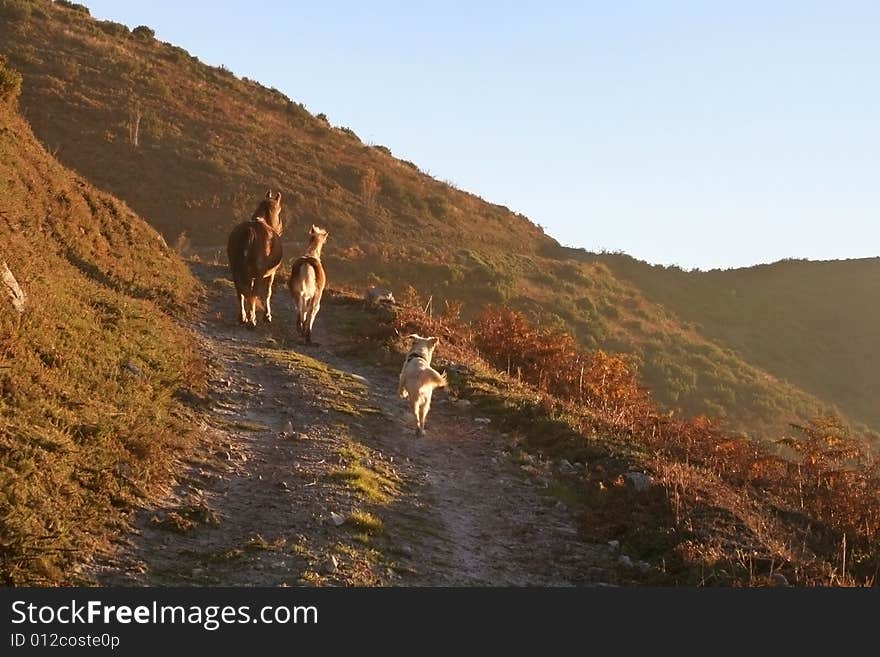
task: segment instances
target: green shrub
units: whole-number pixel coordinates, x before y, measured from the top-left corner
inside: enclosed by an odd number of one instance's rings
[[[86,15],[90,15],[89,9],[84,5],[66,0],[55,0],[55,4],[62,7],[85,14]]]
[[[21,90],[22,76],[15,70],[7,66],[7,62],[5,57],[0,54],[0,101],[11,102],[17,98]]]
[[[439,219],[445,218],[449,212],[449,205],[445,198],[437,195],[433,195],[428,198],[427,204],[430,211],[433,216]]]
[[[145,40],[151,40],[155,39],[155,31],[151,28],[145,25],[141,25],[136,27],[132,30],[132,35],[140,39]]]
[[[165,43],[166,49],[164,55],[169,61],[176,62],[181,62],[189,60],[191,57],[187,50],[169,43]]]
[[[31,15],[31,6],[22,0],[0,0],[0,17],[15,21],[24,21]]]
[[[112,36],[124,36],[129,34],[129,29],[126,25],[112,21],[100,21],[98,24],[98,28],[102,31]]]
[[[288,115],[303,119],[310,115],[303,105],[299,103],[291,101],[287,101],[285,107],[285,111]]]
[[[343,126],[339,128],[340,131],[356,140],[360,141],[360,139],[356,133],[351,129],[347,127]]]
[[[168,99],[172,97],[172,90],[161,77],[150,77],[147,83],[148,88],[160,98],[164,99]]]

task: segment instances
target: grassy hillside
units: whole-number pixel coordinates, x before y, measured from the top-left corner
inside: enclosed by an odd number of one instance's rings
[[[880,554],[880,460],[868,437],[852,434],[832,417],[818,418],[779,443],[763,444],[731,434],[704,418],[681,420],[660,411],[638,386],[625,362],[606,353],[580,351],[566,334],[533,325],[523,314],[503,308],[489,310],[480,321],[467,324],[445,318],[427,317],[419,307],[398,307],[383,335],[394,367],[409,344],[399,337],[411,333],[442,336],[440,363],[451,358],[449,394],[469,399],[473,407],[515,437],[515,453],[524,469],[548,477],[548,492],[581,514],[581,538],[594,542],[617,541],[626,552],[662,566],[647,581],[656,584],[757,586],[761,585],[876,585]],[[515,379],[505,375],[513,363],[522,374]],[[372,334],[382,340],[382,323]]]
[[[43,143],[65,163],[95,184],[119,196],[163,233],[170,243],[190,243],[203,254],[220,254],[231,225],[251,212],[254,198],[268,186],[283,190],[289,255],[302,249],[306,227],[313,222],[331,229],[326,258],[331,284],[345,283],[360,288],[370,283],[388,284],[400,295],[409,283],[441,313],[449,300],[462,300],[464,317],[475,317],[488,303],[503,303],[538,315],[544,325],[565,326],[583,346],[629,353],[659,402],[670,407],[727,418],[732,426],[758,434],[780,432],[793,420],[805,421],[827,409],[824,402],[750,363],[748,354],[711,340],[601,264],[579,262],[525,217],[430,178],[411,163],[395,159],[386,147],[364,144],[349,128],[333,127],[323,115],[314,116],[278,91],[204,64],[178,47],[155,40],[152,30],[93,20],[84,7],[38,0],[0,0],[0,48],[25,75],[22,108]]]
[[[618,276],[634,284],[653,301],[671,310],[684,320],[697,323],[702,334],[730,346],[761,368],[787,380],[796,381],[800,387],[832,403],[850,417],[874,427],[880,427],[880,355],[877,349],[880,332],[880,306],[873,301],[880,298],[880,258],[829,262],[815,262],[792,260],[743,269],[686,272],[677,268],[652,266],[625,256],[609,255],[597,258]]]
[[[28,295],[28,307],[20,317],[0,294],[0,582],[7,584],[47,584],[71,582],[76,576],[67,567],[89,553],[122,520],[125,509],[166,475],[176,447],[187,441],[186,410],[176,399],[200,380],[193,340],[169,315],[193,300],[198,286],[183,264],[165,245],[159,234],[119,201],[95,188],[57,163],[38,142],[14,105],[21,77],[0,61],[0,254]]]

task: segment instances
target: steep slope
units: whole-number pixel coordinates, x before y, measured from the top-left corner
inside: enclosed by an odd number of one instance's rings
[[[180,260],[165,246],[161,236],[122,203],[63,168],[41,146],[14,107],[20,78],[0,61],[0,260],[5,261],[29,297],[27,309],[19,316],[0,296],[0,582],[7,584],[47,584],[69,582],[77,576],[67,568],[98,546],[121,521],[126,508],[166,477],[176,448],[188,442],[186,410],[177,399],[199,385],[200,371],[189,335],[169,315],[192,301],[199,287]]]
[[[397,160],[384,147],[364,145],[349,129],[335,128],[278,92],[204,64],[181,49],[155,40],[146,28],[130,33],[124,25],[94,21],[82,10],[36,0],[9,0],[9,4],[25,7],[24,17],[4,20],[1,32],[4,53],[27,78],[22,102],[25,113],[50,149],[57,149],[60,159],[99,185],[123,197],[171,240],[184,231],[198,244],[224,244],[230,222],[252,212],[253,196],[268,186],[288,192],[287,219],[298,226],[332,221],[337,242],[369,236],[380,243],[420,231],[420,240],[432,245],[465,246],[478,223],[481,237],[494,251],[513,250],[533,253],[552,241],[535,225],[503,208],[456,190],[421,173],[415,165]],[[132,142],[138,116],[137,145]]]
[[[834,404],[845,414],[872,427],[880,427],[880,354],[877,350],[877,340],[880,335],[880,306],[873,301],[880,298],[880,258],[827,262],[815,262],[792,260],[743,269],[686,272],[679,269],[653,266],[619,254],[595,258],[610,267],[615,274],[633,283],[653,301],[671,310],[686,321],[700,323],[700,333],[731,347],[768,372],[798,383],[800,387]]]
[[[202,63],[178,47],[156,41],[151,30],[91,19],[85,7],[38,0],[4,0],[0,7],[0,49],[26,74],[22,107],[40,138],[64,163],[125,200],[181,248],[191,244],[202,256],[224,258],[222,246],[233,222],[251,212],[254,198],[268,186],[284,191],[288,254],[301,250],[308,224],[326,225],[332,233],[326,256],[331,285],[347,284],[361,289],[370,282],[389,285],[399,294],[410,284],[441,313],[447,301],[461,301],[464,316],[476,316],[488,303],[504,303],[539,314],[544,322],[566,326],[585,346],[630,353],[659,402],[689,412],[726,417],[733,426],[757,434],[785,430],[791,420],[806,420],[825,410],[825,403],[749,363],[748,356],[717,345],[661,306],[644,298],[637,286],[618,280],[607,266],[579,263],[527,218],[435,180],[380,146],[364,145],[350,129],[332,127],[323,115],[314,116],[279,92]]]

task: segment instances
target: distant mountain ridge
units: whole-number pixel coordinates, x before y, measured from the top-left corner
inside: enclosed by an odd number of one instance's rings
[[[699,323],[701,334],[733,347],[763,369],[789,380],[838,407],[844,414],[873,427],[880,427],[880,302],[880,258],[827,261],[786,260],[771,264],[739,269],[685,272],[679,269],[652,266],[629,257],[610,256],[587,256],[587,260],[604,262],[619,276],[634,284],[653,301],[673,310],[682,319]]]

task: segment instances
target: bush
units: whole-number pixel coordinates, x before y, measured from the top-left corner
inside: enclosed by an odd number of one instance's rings
[[[164,53],[165,58],[173,62],[183,62],[189,60],[191,57],[189,53],[183,48],[168,43],[164,43],[166,49]]]
[[[492,364],[552,395],[581,404],[602,413],[618,422],[631,423],[634,416],[645,412],[650,403],[625,357],[601,352],[583,352],[571,335],[555,329],[542,328],[535,325],[522,313],[503,307],[489,307],[473,326],[474,341],[481,354]]]
[[[27,19],[31,13],[31,6],[22,0],[0,0],[0,14],[3,18],[15,21],[22,21]]]
[[[444,219],[449,213],[449,205],[446,199],[440,196],[434,195],[428,198],[428,208],[433,216],[438,219]]]
[[[285,108],[285,112],[289,115],[300,119],[304,119],[308,116],[310,116],[308,112],[302,104],[297,102],[291,101],[287,101]]]
[[[343,126],[338,129],[348,136],[356,140],[360,141],[360,139],[356,133],[350,128]]]
[[[100,30],[112,36],[124,36],[129,34],[129,30],[126,25],[112,21],[101,21],[97,24]]]
[[[155,39],[155,31],[151,28],[145,25],[141,25],[136,27],[132,30],[132,35],[140,39],[145,40],[151,40]]]
[[[89,9],[84,5],[68,1],[69,0],[55,0],[55,4],[62,7],[85,14],[86,15],[90,15]]]
[[[21,91],[22,77],[17,71],[7,66],[7,62],[5,57],[0,54],[0,101],[8,102],[12,102],[17,98]]]

